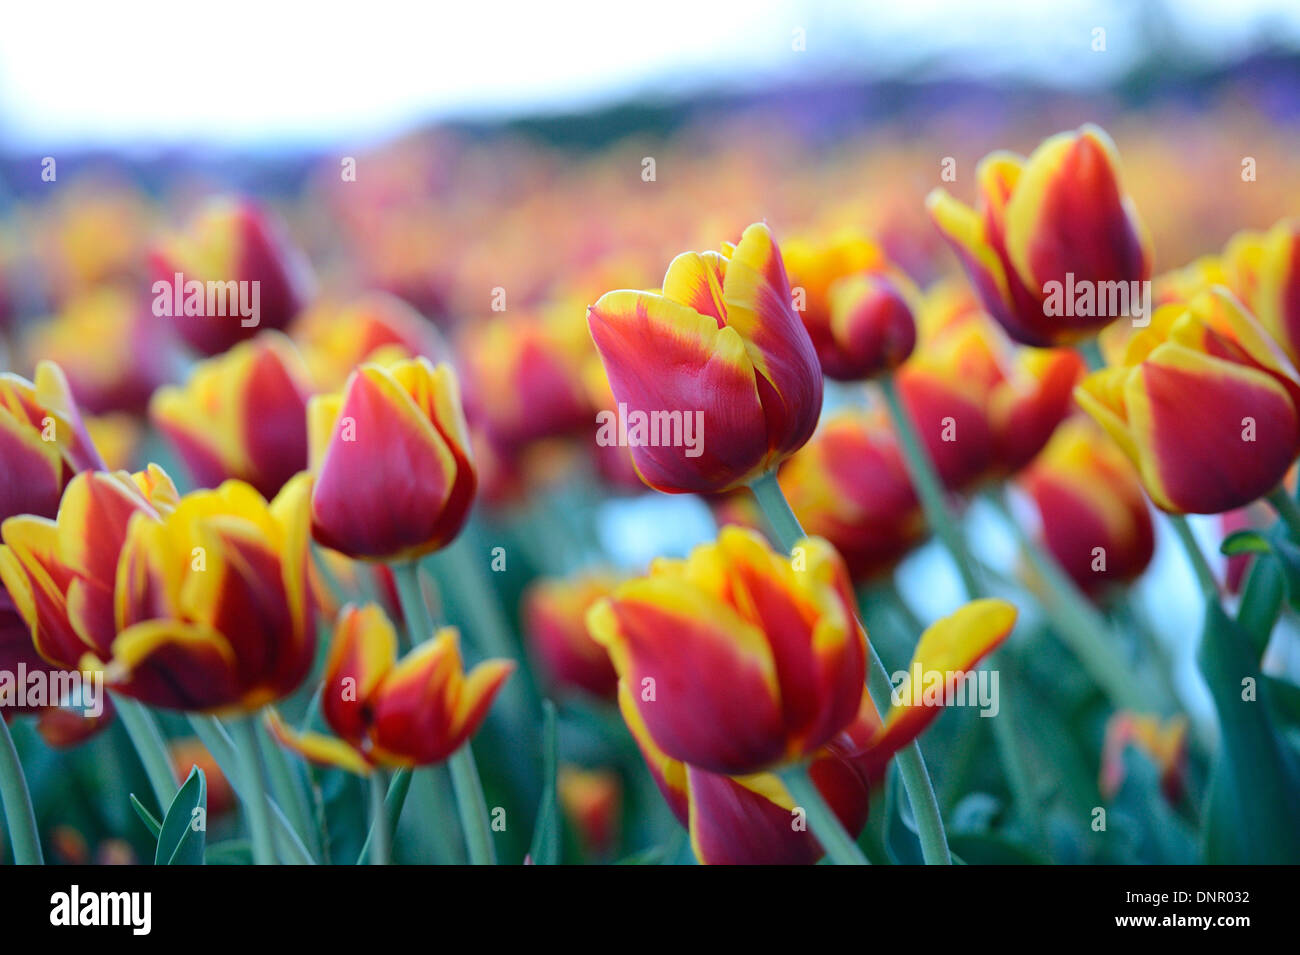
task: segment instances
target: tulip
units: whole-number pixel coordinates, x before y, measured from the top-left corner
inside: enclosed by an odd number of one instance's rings
[[[441,762],[461,748],[480,727],[499,689],[515,667],[510,660],[487,660],[465,674],[461,661],[457,630],[446,627],[398,661],[396,633],[391,622],[377,604],[359,608],[349,604],[339,617],[326,665],[321,696],[321,713],[334,735],[293,731],[273,710],[268,713],[268,725],[279,741],[317,763],[336,766],[365,776],[376,766],[395,768],[423,766]]]
[[[616,581],[609,575],[592,573],[569,579],[543,579],[532,584],[524,597],[523,608],[524,630],[541,670],[558,686],[576,688],[596,696],[612,700],[616,696],[617,676],[604,648],[592,640],[586,628],[586,613],[593,604],[613,591]]]
[[[1099,301],[1108,283],[1134,283],[1149,280],[1152,260],[1149,238],[1121,184],[1118,155],[1111,139],[1099,127],[1087,126],[1046,139],[1028,159],[1008,152],[995,152],[983,158],[976,171],[979,195],[973,210],[938,188],[926,200],[932,218],[956,253],[986,309],[1018,343],[1034,346],[1069,344],[1092,334],[1126,312],[1134,315],[1133,286],[1125,284],[1127,309],[1113,309]],[[1092,288],[1095,306],[1075,309],[1070,288]],[[1064,310],[1053,307],[1053,293],[1065,290]]]
[[[838,380],[859,380],[892,371],[906,359],[915,345],[916,331],[909,300],[912,291],[910,282],[901,273],[889,268],[882,253],[871,243],[854,234],[846,232],[821,245],[807,241],[786,242],[782,255],[789,274],[796,308],[813,343],[825,375]]]
[[[685,560],[657,559],[647,577],[625,582],[589,609],[588,624],[592,637],[608,651],[621,681],[634,690],[636,713],[659,748],[670,757],[711,771],[734,775],[761,771],[809,756],[845,727],[858,709],[865,672],[866,647],[842,560],[824,540],[806,539],[794,559],[772,551],[758,533],[729,525],[723,528],[716,543],[701,545]]]
[[[622,783],[618,774],[609,770],[587,770],[572,766],[561,766],[557,774],[556,789],[558,800],[568,820],[577,832],[579,840],[588,855],[599,857],[606,855],[614,846],[617,840],[622,799]]]
[[[711,772],[669,756],[659,746],[643,716],[645,708],[637,703],[638,688],[624,677],[619,686],[620,707],[656,783],[677,818],[689,830],[692,848],[699,862],[709,864],[813,864],[824,854],[821,846],[807,828],[792,825],[796,803],[778,776],[769,772],[737,776]],[[861,690],[852,720],[811,754],[810,778],[848,833],[857,836],[867,820],[870,793],[879,786],[890,757],[909,744],[937,717],[944,698],[926,702],[924,694],[913,695],[906,680],[898,684],[893,704],[883,722],[866,691]],[[930,626],[921,637],[908,672],[940,673],[958,680],[1005,639],[1015,622],[1016,609],[999,600],[978,600]]]
[[[66,378],[60,368],[52,362],[43,361],[38,364],[32,383],[12,373],[0,373],[0,461],[5,462],[0,478],[0,519],[22,514],[53,516],[57,511],[65,486],[79,472],[104,466],[86,431]]]
[[[1165,305],[1155,311],[1150,326],[1130,336],[1118,365],[1091,373],[1074,391],[1079,405],[1101,424],[1137,468],[1152,502],[1166,512],[1215,514],[1241,507],[1276,488],[1300,451],[1300,375],[1256,319],[1227,291],[1216,287],[1188,303]]]
[[[474,498],[476,478],[455,374],[448,365],[435,366],[419,357],[388,365],[364,364],[351,375],[341,395],[313,397],[308,408],[312,469],[316,476],[311,497],[314,535],[318,543],[356,558],[398,561],[416,558],[448,544],[463,526]]]
[[[800,524],[809,534],[827,539],[842,556],[854,581],[867,580],[887,573],[925,536],[925,520],[898,444],[886,421],[879,416],[858,412],[844,412],[826,421],[808,444],[786,462],[779,473],[780,484]]]
[[[605,293],[588,311],[588,324],[621,411],[645,421],[694,416],[700,440],[691,447],[678,440],[627,440],[637,469],[648,486],[670,493],[724,491],[746,484],[763,475],[804,444],[812,434],[822,405],[822,376],[815,349],[795,310],[779,250],[766,224],[749,225],[738,244],[725,244],[721,252],[681,253],[669,266],[660,293],[623,290]]]
[[[133,480],[122,474],[88,473],[70,483],[56,519],[13,517],[3,524],[5,547],[0,549],[0,575],[32,632],[37,650],[50,662],[69,668],[103,671],[109,687],[152,705],[190,711],[252,710],[295,689],[311,666],[315,637],[305,581],[309,522],[306,476],[290,482],[270,506],[247,484],[230,481],[213,491],[198,491],[178,500],[166,475],[154,468]]]
[[[185,385],[161,388],[150,403],[150,418],[175,447],[197,485],[210,488],[230,479],[246,481],[265,497],[273,497],[292,476],[308,466],[306,408],[308,393],[306,369],[291,342],[273,331],[198,364]]]
[[[173,349],[167,339],[160,340],[149,316],[147,303],[121,286],[101,286],[71,299],[56,316],[34,327],[24,340],[24,350],[28,355],[55,361],[67,377],[74,398],[84,411],[97,415],[112,412],[143,413],[154,390],[172,378]]]
[[[1102,754],[1099,787],[1104,798],[1111,799],[1119,792],[1125,777],[1124,754],[1131,745],[1154,762],[1159,770],[1161,791],[1172,806],[1179,803],[1184,792],[1187,768],[1188,725],[1185,717],[1179,716],[1164,720],[1152,715],[1121,712],[1113,715],[1107,724]]]
[[[592,352],[586,329],[567,314],[558,311],[469,325],[459,339],[458,352],[463,362],[467,415],[483,425],[499,445],[510,450],[538,439],[569,434],[590,426],[594,412],[583,381],[584,367]]]
[[[1120,450],[1090,420],[1076,417],[1060,426],[1044,451],[1025,471],[1019,482],[1037,507],[1047,548],[1081,591],[1095,595],[1103,585],[1128,582],[1143,573],[1154,554],[1154,526],[1136,471]]]
[[[939,289],[934,300],[937,312],[926,315],[923,345],[895,376],[903,405],[925,445],[943,483],[949,490],[964,490],[981,481],[1013,474],[1024,466],[1044,447],[1054,430],[1072,408],[1072,389],[1086,368],[1081,358],[1072,349],[1038,349],[1013,346],[982,313],[947,300],[945,290]]]
[[[445,357],[446,347],[437,329],[412,307],[397,297],[383,293],[371,293],[342,303],[328,302],[315,305],[296,319],[289,333],[298,345],[316,388],[332,391],[341,388],[354,368],[366,361],[385,364],[422,355],[435,362]]]
[[[284,329],[301,308],[306,298],[309,281],[305,260],[283,235],[279,224],[249,202],[215,199],[202,208],[187,233],[166,238],[150,255],[154,297],[153,314],[168,317],[184,340],[204,355],[216,355],[265,328]],[[220,309],[209,311],[207,291],[211,283],[219,283],[223,297],[235,292]],[[194,281],[203,289],[202,304],[196,310],[186,305]],[[233,307],[230,303],[240,304],[240,295],[248,309]]]
[[[1231,287],[1253,311],[1260,323],[1283,348],[1293,363],[1300,363],[1300,219],[1287,219],[1279,222],[1265,234],[1244,233],[1234,238],[1223,254],[1231,274]]]

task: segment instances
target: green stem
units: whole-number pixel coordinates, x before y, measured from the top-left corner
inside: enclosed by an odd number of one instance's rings
[[[412,561],[392,565],[393,571],[406,624],[409,645],[414,647],[432,638],[433,624],[419,582],[419,561]]]
[[[1167,515],[1169,522],[1176,534],[1191,565],[1203,597],[1210,603],[1219,603],[1219,588],[1213,573],[1192,532],[1184,515]]]
[[[356,863],[361,865],[368,857],[372,858],[371,845],[383,839],[387,844],[384,850],[386,860],[390,852],[391,845],[412,780],[412,770],[405,768],[396,771],[390,780],[384,800],[382,821],[374,806],[374,778],[379,776],[378,772],[372,774],[371,785],[372,811],[370,828]],[[383,824],[381,834],[380,827],[381,820]]]
[[[3,804],[8,832],[13,846],[15,862],[20,865],[43,865],[44,863],[33,806],[19,757],[5,720],[0,716],[0,800]]]
[[[180,787],[174,778],[171,760],[162,734],[156,721],[146,708],[138,701],[114,694],[113,699],[115,708],[143,765],[160,809],[164,815]]]
[[[494,865],[496,860],[490,829],[489,815],[479,775],[470,745],[467,741],[448,761],[460,819],[468,850],[470,865]]]
[[[918,493],[926,520],[945,546],[956,565],[969,599],[974,599],[981,591],[971,558],[957,522],[949,508],[945,492],[934,466],[910,418],[904,408],[893,377],[883,377],[879,382],[898,436],[909,474]]]
[[[259,742],[265,760],[271,795],[274,801],[284,809],[294,829],[310,847],[313,857],[318,859],[322,853],[323,837],[314,823],[308,792],[289,760],[284,749],[267,735],[264,727],[258,726]]]
[[[1128,664],[1115,651],[1111,632],[1104,617],[1061,568],[1058,563],[1012,516],[1002,496],[991,490],[986,496],[1010,527],[1020,546],[1028,556],[1045,587],[1042,602],[1053,623],[1055,631],[1118,709],[1144,710],[1149,707],[1149,696],[1137,683]]]
[[[241,776],[245,784],[244,805],[252,839],[254,860],[257,865],[274,865],[275,861],[260,749],[252,717],[245,716],[231,721],[229,727],[240,769]]]
[[[927,864],[952,864],[942,820],[932,784],[918,744],[914,742],[898,753],[898,767],[916,819],[924,857]],[[750,487],[781,547],[788,551],[805,535],[779,486],[774,472],[769,472],[753,482]],[[885,697],[876,699],[878,704],[889,699],[889,678],[874,646],[867,640],[870,651],[870,682],[884,681]]]
[[[806,813],[813,834],[826,852],[828,858],[836,864],[857,865],[869,864],[865,855],[847,832],[810,777],[807,767],[803,765],[796,765],[780,770],[779,775],[797,806],[803,808]]]
[[[1289,535],[1293,541],[1300,541],[1300,505],[1287,494],[1284,487],[1280,486],[1267,495],[1267,499],[1276,511],[1286,526]]]
[[[386,810],[386,797],[383,773],[376,769],[370,773],[369,781],[370,789],[371,826],[367,842],[370,846],[370,864],[375,865],[389,865],[391,835]],[[407,779],[409,785],[409,773]]]
[[[249,797],[249,791],[245,783],[239,756],[234,743],[224,727],[215,717],[190,713],[189,723],[241,800],[246,802]],[[315,862],[279,806],[268,795],[264,800],[270,814],[274,829],[275,845],[282,862],[297,865],[311,865]]]

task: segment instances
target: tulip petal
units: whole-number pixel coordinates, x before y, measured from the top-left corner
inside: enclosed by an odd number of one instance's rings
[[[335,767],[360,775],[369,775],[373,768],[358,751],[342,740],[312,731],[299,732],[288,725],[274,708],[268,707],[266,711],[265,724],[269,732],[279,743],[318,765]]]

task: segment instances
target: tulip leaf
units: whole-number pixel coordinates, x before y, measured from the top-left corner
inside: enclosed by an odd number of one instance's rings
[[[1262,659],[1287,596],[1288,584],[1279,558],[1271,554],[1253,559],[1242,593],[1237,621],[1242,630],[1248,635],[1257,660]]]
[[[1273,546],[1265,535],[1256,530],[1244,529],[1233,533],[1223,540],[1220,546],[1220,553],[1226,556],[1235,556],[1243,554],[1264,554],[1269,553],[1273,550]]]
[[[156,819],[153,815],[140,801],[132,792],[129,796],[130,802],[137,815],[149,830],[152,836],[157,839],[162,828],[162,823]]]
[[[1286,726],[1300,729],[1300,686],[1287,681],[1265,675],[1261,680],[1262,694],[1271,708],[1275,719]]]
[[[204,854],[204,865],[250,865],[253,861],[251,841],[244,839],[237,839],[214,844],[206,847]]]
[[[1300,767],[1271,718],[1271,706],[1259,696],[1269,693],[1252,650],[1250,636],[1222,611],[1217,598],[1207,601],[1198,665],[1210,689],[1221,727],[1221,747],[1211,771],[1208,802],[1203,817],[1204,862],[1215,864],[1283,864],[1300,858],[1300,815],[1293,810],[1296,793],[1300,791]]]
[[[159,833],[155,861],[155,865],[203,865],[206,827],[206,779],[199,767],[192,767],[190,774],[174,798],[166,813]]]
[[[543,704],[544,718],[543,743],[543,788],[529,854],[532,863],[538,865],[558,865],[560,839],[557,794],[558,751],[556,721],[556,708],[550,700],[544,700]]]

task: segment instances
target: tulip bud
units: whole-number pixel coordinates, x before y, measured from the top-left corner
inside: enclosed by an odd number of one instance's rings
[[[586,614],[590,607],[613,590],[616,582],[611,576],[600,574],[586,574],[572,579],[543,579],[534,583],[524,597],[524,629],[541,669],[560,687],[575,687],[597,696],[613,700],[615,696],[618,678],[604,648],[592,640],[586,628]]]
[[[161,388],[150,403],[150,418],[176,448],[197,485],[212,488],[231,478],[247,482],[265,497],[274,496],[293,475],[307,468],[307,373],[290,340],[273,331],[196,365],[186,385]]]
[[[605,293],[588,311],[588,324],[618,404],[618,442],[627,444],[643,481],[667,493],[725,491],[751,482],[803,445],[813,432],[822,406],[822,374],[812,342],[793,309],[790,289],[779,250],[766,224],[748,226],[738,244],[725,244],[721,252],[682,253],[670,264],[660,293],[623,290]],[[612,419],[596,438],[614,440]],[[694,427],[692,440],[686,441],[687,418]],[[600,413],[615,416],[613,408]]]
[[[1159,770],[1162,793],[1172,806],[1181,802],[1186,776],[1188,724],[1185,717],[1179,716],[1163,721],[1153,715],[1119,712],[1108,720],[1102,754],[1099,787],[1104,798],[1111,799],[1119,792],[1125,778],[1124,753],[1132,745],[1154,762]]]
[[[1044,140],[1028,159],[1006,152],[996,152],[983,159],[976,172],[979,193],[974,210],[937,189],[926,199],[933,220],[953,248],[985,307],[1015,341],[1032,346],[1068,344],[1086,337],[1120,317],[1138,314],[1133,296],[1150,277],[1152,256],[1148,237],[1120,183],[1119,158],[1112,140],[1097,126],[1088,125]],[[1092,304],[1076,308],[1072,289],[1092,289]],[[1111,309],[1109,291],[1120,289],[1105,283],[1123,283],[1124,306]]]
[[[316,476],[311,499],[314,535],[318,543],[353,557],[391,561],[413,559],[445,546],[461,530],[474,499],[476,480],[455,372],[447,365],[434,366],[421,357],[388,365],[364,364],[351,375],[341,395],[313,397],[308,410],[312,468]]]

